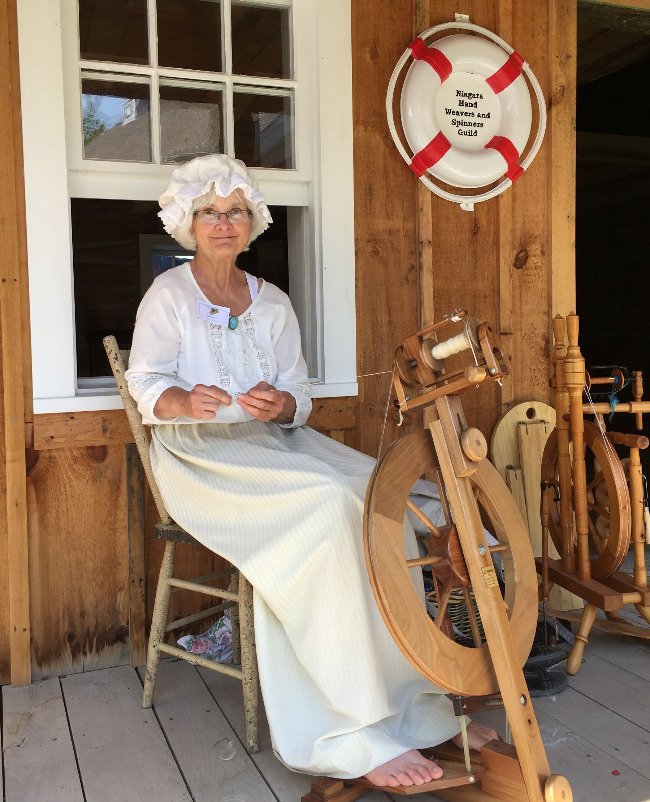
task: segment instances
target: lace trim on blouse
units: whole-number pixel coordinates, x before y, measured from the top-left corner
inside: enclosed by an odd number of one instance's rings
[[[305,394],[309,398],[311,398],[311,389],[310,385],[304,384],[296,384],[291,386]]]
[[[259,346],[255,339],[255,328],[253,319],[250,315],[246,315],[239,322],[243,320],[245,332],[251,343],[259,366],[262,372],[263,378],[267,383],[271,383],[271,372],[267,352]],[[244,354],[247,355],[247,350],[245,347]]]
[[[225,327],[218,324],[210,324],[210,336],[213,353],[216,363],[219,380],[219,387],[226,389],[230,386],[231,380],[230,372],[226,366],[223,358],[224,344]]]
[[[130,393],[137,402],[139,401],[149,388],[162,381],[169,386],[173,386],[173,381],[168,375],[156,373],[136,374],[131,377],[128,383]]]

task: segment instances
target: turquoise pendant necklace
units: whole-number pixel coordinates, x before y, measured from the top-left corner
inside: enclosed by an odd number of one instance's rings
[[[228,328],[233,331],[237,328],[238,324],[238,317],[235,315],[230,315],[228,321]]]

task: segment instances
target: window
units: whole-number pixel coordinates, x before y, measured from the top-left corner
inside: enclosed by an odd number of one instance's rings
[[[251,270],[288,289],[303,330],[303,344],[316,397],[356,394],[355,362],[352,143],[349,0],[128,0],[42,0],[38,15],[32,14],[29,0],[18,0],[35,408],[36,413],[119,407],[119,398],[106,378],[97,344],[107,327],[127,338],[147,275],[182,256],[182,250],[164,234],[156,216],[156,199],[168,181],[172,165],[205,153],[224,151],[245,161],[255,172],[276,222],[248,256]]]

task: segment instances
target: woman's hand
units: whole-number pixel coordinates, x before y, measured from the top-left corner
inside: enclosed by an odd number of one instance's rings
[[[154,414],[161,419],[172,419],[180,416],[207,420],[214,418],[219,407],[223,405],[229,406],[231,402],[231,396],[224,390],[216,386],[197,384],[189,391],[176,387],[169,388],[160,395],[154,407]]]
[[[291,423],[294,419],[296,407],[295,398],[289,393],[285,391],[280,391],[266,382],[262,381],[256,385],[247,392],[240,395],[237,400],[241,407],[254,418],[267,422],[273,421],[279,423]]]

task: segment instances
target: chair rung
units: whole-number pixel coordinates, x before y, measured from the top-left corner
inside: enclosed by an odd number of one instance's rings
[[[226,674],[242,681],[243,681],[243,673],[241,669],[236,669],[224,664],[191,653],[176,647],[161,642],[158,646],[158,650],[175,657],[189,662],[194,665],[198,665],[205,668]]]
[[[221,604],[211,607],[207,609],[174,621],[167,624],[165,631],[166,633],[182,627],[211,616],[219,612],[232,608],[236,603],[228,601]]]
[[[239,599],[238,594],[222,589],[196,583],[191,581],[174,578],[169,578],[168,583],[173,587],[188,590],[237,602]]]
[[[225,575],[232,575],[238,570],[233,566],[208,574],[194,577],[186,581],[202,584]],[[172,592],[176,592],[179,588],[172,588]]]

